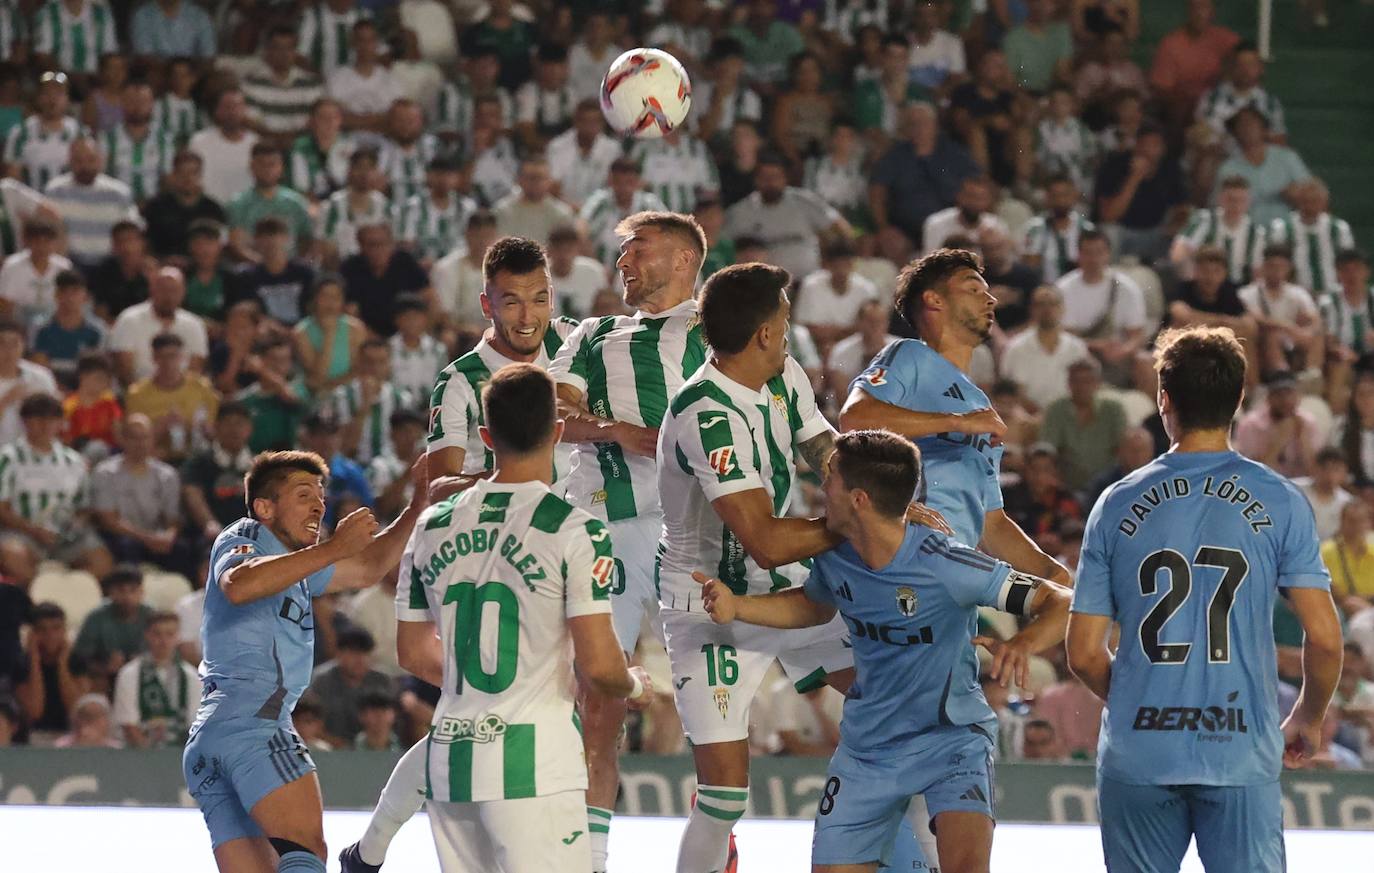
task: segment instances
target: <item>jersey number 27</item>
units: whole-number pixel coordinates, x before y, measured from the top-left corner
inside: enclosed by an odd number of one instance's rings
[[[1139,585],[1142,596],[1155,596],[1159,571],[1167,571],[1169,580],[1165,595],[1146,616],[1138,629],[1142,649],[1149,661],[1156,664],[1184,664],[1191,653],[1192,643],[1160,643],[1160,636],[1164,626],[1189,598],[1192,587],[1192,566],[1224,569],[1220,582],[1207,607],[1207,651],[1209,663],[1230,663],[1230,616],[1237,592],[1248,576],[1248,562],[1239,550],[1202,545],[1198,550],[1191,565],[1183,555],[1173,549],[1163,549],[1152,553],[1144,559],[1139,568]]]

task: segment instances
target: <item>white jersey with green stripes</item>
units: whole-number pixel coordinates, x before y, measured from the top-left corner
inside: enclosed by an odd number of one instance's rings
[[[69,73],[93,74],[98,71],[99,59],[105,54],[119,51],[114,16],[109,6],[102,0],[87,0],[75,14],[60,0],[50,0],[33,14],[33,50],[35,54],[53,56],[58,68]]]
[[[106,160],[105,173],[129,186],[135,201],[141,203],[157,194],[162,178],[171,172],[173,159],[176,151],[175,140],[170,131],[150,125],[143,139],[135,141],[123,124],[105,131],[100,138]]]
[[[425,796],[441,802],[480,802],[541,796],[586,788],[586,768],[574,701],[573,652],[567,619],[611,612],[610,594],[615,575],[610,536],[603,523],[559,498],[541,481],[514,484],[480,481],[473,487],[423,512],[403,555],[395,604],[398,621],[435,622],[444,653],[442,692],[427,741]]]
[[[30,115],[11,129],[6,138],[2,154],[5,161],[18,165],[25,183],[41,191],[54,178],[67,170],[71,143],[85,132],[79,121],[69,116],[63,117],[59,128],[54,131],[46,130],[39,115]]]
[[[364,419],[357,451],[353,457],[364,467],[374,458],[391,449],[390,417],[394,412],[417,407],[416,401],[409,393],[392,382],[383,385],[372,403],[364,408],[363,386],[358,378],[336,388],[331,398],[335,419],[342,424],[347,424],[360,417]]]
[[[691,212],[695,206],[698,192],[719,190],[720,182],[716,164],[706,144],[687,133],[683,133],[675,144],[663,139],[635,140],[628,155],[640,164],[642,177],[647,186],[674,212]]]
[[[1300,214],[1294,211],[1284,218],[1275,220],[1269,232],[1271,241],[1288,245],[1292,250],[1295,282],[1305,287],[1319,298],[1324,294],[1339,293],[1341,287],[1336,275],[1336,256],[1342,250],[1354,248],[1355,243],[1349,223],[1324,212],[1309,224],[1304,222]]]
[[[355,210],[351,202],[349,189],[344,188],[328,196],[319,212],[316,224],[316,238],[334,244],[340,260],[360,251],[356,234],[359,228],[379,224],[391,224],[393,219],[391,204],[386,195],[379,191],[371,190],[366,193],[364,208]]]
[[[1196,209],[1179,235],[1188,242],[1194,251],[1205,245],[1214,246],[1221,249],[1226,258],[1228,267],[1228,277],[1233,283],[1244,284],[1249,282],[1263,259],[1263,250],[1266,244],[1266,230],[1262,222],[1257,222],[1244,214],[1236,225],[1226,225],[1221,208]]]
[[[481,441],[478,431],[484,420],[480,396],[482,389],[496,371],[516,361],[501,354],[484,337],[473,349],[452,362],[439,373],[430,398],[430,423],[426,449],[431,452],[446,448],[462,448],[465,452],[462,473],[471,475],[493,470],[493,455]],[[539,353],[532,363],[546,371],[566,339],[579,326],[575,320],[559,317],[551,321]],[[570,466],[571,444],[558,446],[555,453],[555,481],[561,483],[566,480]]]
[[[655,429],[663,422],[671,398],[705,361],[705,347],[694,298],[660,313],[585,319],[570,335],[549,368],[556,383],[569,385],[581,392],[587,409],[597,417]],[[575,443],[566,494],[571,502],[613,523],[660,510],[655,459],[629,454],[617,443]]]
[[[0,501],[5,503],[24,520],[59,532],[72,521],[76,511],[89,506],[89,479],[86,461],[77,451],[55,441],[46,452],[40,452],[23,437],[0,448]]]
[[[664,511],[664,534],[659,549],[658,581],[661,605],[679,607],[701,589],[690,575],[697,569],[717,577],[738,594],[765,593],[803,583],[807,570],[800,563],[766,571],[748,557],[736,535],[725,526],[711,504],[714,499],[759,488],[768,492],[776,517],[785,515],[797,486],[796,447],[832,429],[818,410],[809,379],[800,365],[789,355],[784,370],[757,392],[734,381],[708,361],[676,394],[661,427],[658,489]]]

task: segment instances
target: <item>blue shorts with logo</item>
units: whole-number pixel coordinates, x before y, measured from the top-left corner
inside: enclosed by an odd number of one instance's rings
[[[1136,785],[1116,781],[1098,774],[1099,818],[1106,868],[1111,873],[1177,873],[1191,838],[1196,837],[1199,857],[1208,873],[1283,873],[1286,869],[1280,784],[1276,782],[1250,786],[1164,785]]]
[[[979,725],[951,726],[921,736],[900,754],[854,756],[842,743],[831,760],[816,814],[811,863],[831,865],[872,863],[891,864],[895,839],[912,797],[924,795],[930,821],[945,812],[975,812],[994,818],[993,768],[996,722]]]
[[[249,814],[256,804],[273,791],[314,771],[315,765],[304,742],[288,721],[269,720],[250,716],[203,722],[190,738],[183,754],[183,771],[189,791],[201,809],[215,847],[232,840],[265,835]]]

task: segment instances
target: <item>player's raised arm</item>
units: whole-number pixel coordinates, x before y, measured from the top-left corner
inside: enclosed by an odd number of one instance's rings
[[[400,561],[406,544],[420,514],[429,502],[427,459],[422,454],[411,469],[413,489],[412,499],[404,512],[379,534],[372,538],[363,548],[337,563],[332,584],[335,590],[348,590],[370,586],[375,583]],[[375,533],[376,525],[375,520],[372,527]],[[336,529],[335,539],[339,535]]]
[[[766,491],[760,488],[726,495],[713,500],[711,505],[724,524],[738,539],[749,557],[763,569],[772,569],[812,557],[837,545],[842,539],[826,528],[824,519],[818,518],[775,517],[773,504]]]
[[[987,408],[966,413],[945,413],[916,411],[881,400],[862,384],[864,380],[887,379],[887,375],[875,372],[875,367],[870,367],[850,391],[840,415],[840,426],[842,431],[873,429],[887,429],[913,440],[944,433],[987,434],[1000,439],[1006,432],[1006,425],[995,410]]]
[[[400,564],[395,604],[397,623],[397,662],[402,669],[434,686],[442,687],[444,653],[433,615],[430,611],[425,589],[413,573],[417,526],[410,536]]]
[[[987,637],[975,637],[973,642],[986,648],[994,655],[989,674],[1005,688],[1013,681],[1023,688],[1029,681],[1029,658],[1063,642],[1068,625],[1071,600],[1071,590],[1052,581],[1014,571],[1008,575],[998,607],[1004,611],[1021,616],[1029,616],[1033,619],[1009,640],[1002,641]]]
[[[1073,587],[1073,578],[1068,569],[1047,554],[999,507],[986,513],[984,517],[984,527],[980,547],[989,554],[1031,574],[1067,587]]]
[[[736,595],[721,581],[695,570],[692,578],[702,585],[702,600],[704,608],[716,623],[725,624],[735,621],[776,628],[802,628],[826,624],[836,613],[835,606],[811,600],[804,588],[797,587],[762,595]]]

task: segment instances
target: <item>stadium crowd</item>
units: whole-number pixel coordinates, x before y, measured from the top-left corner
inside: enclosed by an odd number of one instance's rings
[[[1007,512],[1050,554],[1075,568],[1085,517],[1102,490],[1166,449],[1147,353],[1162,325],[1226,324],[1246,340],[1252,383],[1235,448],[1293,479],[1311,500],[1350,642],[1321,766],[1353,768],[1374,763],[1374,287],[1348,224],[1328,211],[1328,191],[1287,143],[1281,94],[1268,93],[1257,49],[1214,21],[1210,0],[1196,0],[1144,70],[1130,59],[1139,29],[1137,0],[773,0],[546,3],[395,0],[3,0],[0,4],[0,248],[0,744],[139,747],[181,744],[198,699],[199,628],[209,542],[245,511],[242,478],[255,451],[302,446],[330,460],[329,522],[362,504],[391,519],[406,505],[409,466],[424,449],[434,377],[483,334],[482,256],[498,237],[518,234],[546,245],[557,314],[577,318],[620,312],[615,223],[635,211],[664,208],[695,214],[712,244],[702,275],[741,260],[773,262],[794,276],[791,348],[833,418],[852,380],[894,337],[911,335],[889,302],[900,266],[943,245],[978,250],[998,303],[996,330],[973,364],[1006,428],[1003,485]],[[437,694],[395,663],[394,576],[359,594],[314,602],[318,672],[293,718],[312,749],[403,749],[427,728]],[[1038,662],[1030,688],[984,687],[1002,722],[1001,752],[1006,759],[1092,759],[1101,704],[1066,671],[1061,656]],[[687,126],[660,140],[621,141],[606,130],[596,96],[610,60],[633,45],[658,45],[681,59],[694,78]],[[841,698],[828,687],[799,696],[779,673],[755,703],[757,754],[829,755],[837,740]],[[665,677],[654,703],[631,723],[630,748],[667,754],[686,751]],[[1301,630],[1282,604],[1274,617],[1282,676],[1299,678]],[[645,633],[639,656],[656,676],[668,675],[663,650]]]

